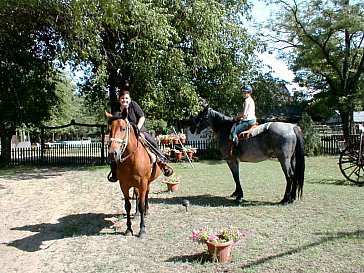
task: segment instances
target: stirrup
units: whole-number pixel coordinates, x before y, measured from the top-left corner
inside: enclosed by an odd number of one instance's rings
[[[114,178],[113,174],[111,170],[107,177],[108,181],[113,183],[118,181],[118,180],[115,176]]]
[[[169,177],[173,174],[174,170],[173,169],[170,165],[166,163],[161,161],[162,162],[158,162],[160,163],[158,164],[160,168],[164,175],[164,176]]]

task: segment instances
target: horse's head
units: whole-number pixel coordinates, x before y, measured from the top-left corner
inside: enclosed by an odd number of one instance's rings
[[[210,122],[209,115],[210,108],[207,104],[202,111],[200,111],[196,118],[191,123],[190,127],[190,131],[193,133],[197,132],[198,134],[203,130],[210,126]]]
[[[109,157],[111,161],[120,161],[129,141],[130,133],[130,127],[129,122],[127,118],[127,110],[125,109],[120,113],[115,114],[109,121]]]

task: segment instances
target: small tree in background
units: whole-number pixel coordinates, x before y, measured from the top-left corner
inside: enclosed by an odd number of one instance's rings
[[[314,129],[313,125],[314,125],[313,121],[310,116],[306,113],[304,113],[303,112],[301,121],[299,125],[300,125],[304,134],[305,150],[305,154],[309,156],[322,154],[321,153],[321,147],[320,138],[318,134]]]

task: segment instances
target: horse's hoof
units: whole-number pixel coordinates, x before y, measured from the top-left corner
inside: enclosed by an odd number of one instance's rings
[[[133,236],[133,232],[131,230],[127,230],[125,233],[125,236]]]
[[[141,239],[145,239],[147,236],[146,232],[144,231],[145,232],[140,232],[139,235],[140,240]]]
[[[294,200],[287,198],[285,198],[281,200],[280,203],[282,205],[286,205],[291,204],[295,201]]]
[[[236,197],[235,202],[240,205],[241,204],[242,204],[244,200],[243,201],[243,197]]]

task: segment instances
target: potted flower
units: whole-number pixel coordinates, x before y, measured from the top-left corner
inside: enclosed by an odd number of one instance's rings
[[[178,133],[178,137],[182,144],[185,144],[186,142],[186,135],[183,133]]]
[[[167,157],[170,157],[171,155],[171,148],[167,147],[163,149],[162,154]]]
[[[178,144],[179,139],[178,135],[177,135],[173,133],[172,133],[169,135],[171,140],[173,143],[174,144]]]
[[[182,152],[180,150],[174,149],[174,154],[177,161],[180,161],[182,158]]]
[[[158,137],[158,141],[159,139],[161,143],[165,145],[169,143],[169,136],[167,135],[159,135]]]
[[[172,174],[172,176],[163,178],[162,182],[166,183],[167,187],[169,192],[174,192],[178,190],[179,189],[180,179],[181,179],[180,176],[176,175],[177,174]]]
[[[198,152],[197,151],[197,148],[194,148],[190,146],[186,146],[185,149],[187,154],[189,158],[192,158],[194,153]]]
[[[246,237],[247,235],[246,233],[242,232],[236,227],[229,227],[224,229],[220,229],[216,231],[207,227],[201,227],[194,231],[193,229],[191,239],[196,242],[201,243],[206,243],[208,247],[209,258],[215,261],[222,263],[227,263],[231,258],[231,249],[234,243],[238,241],[241,237]]]

